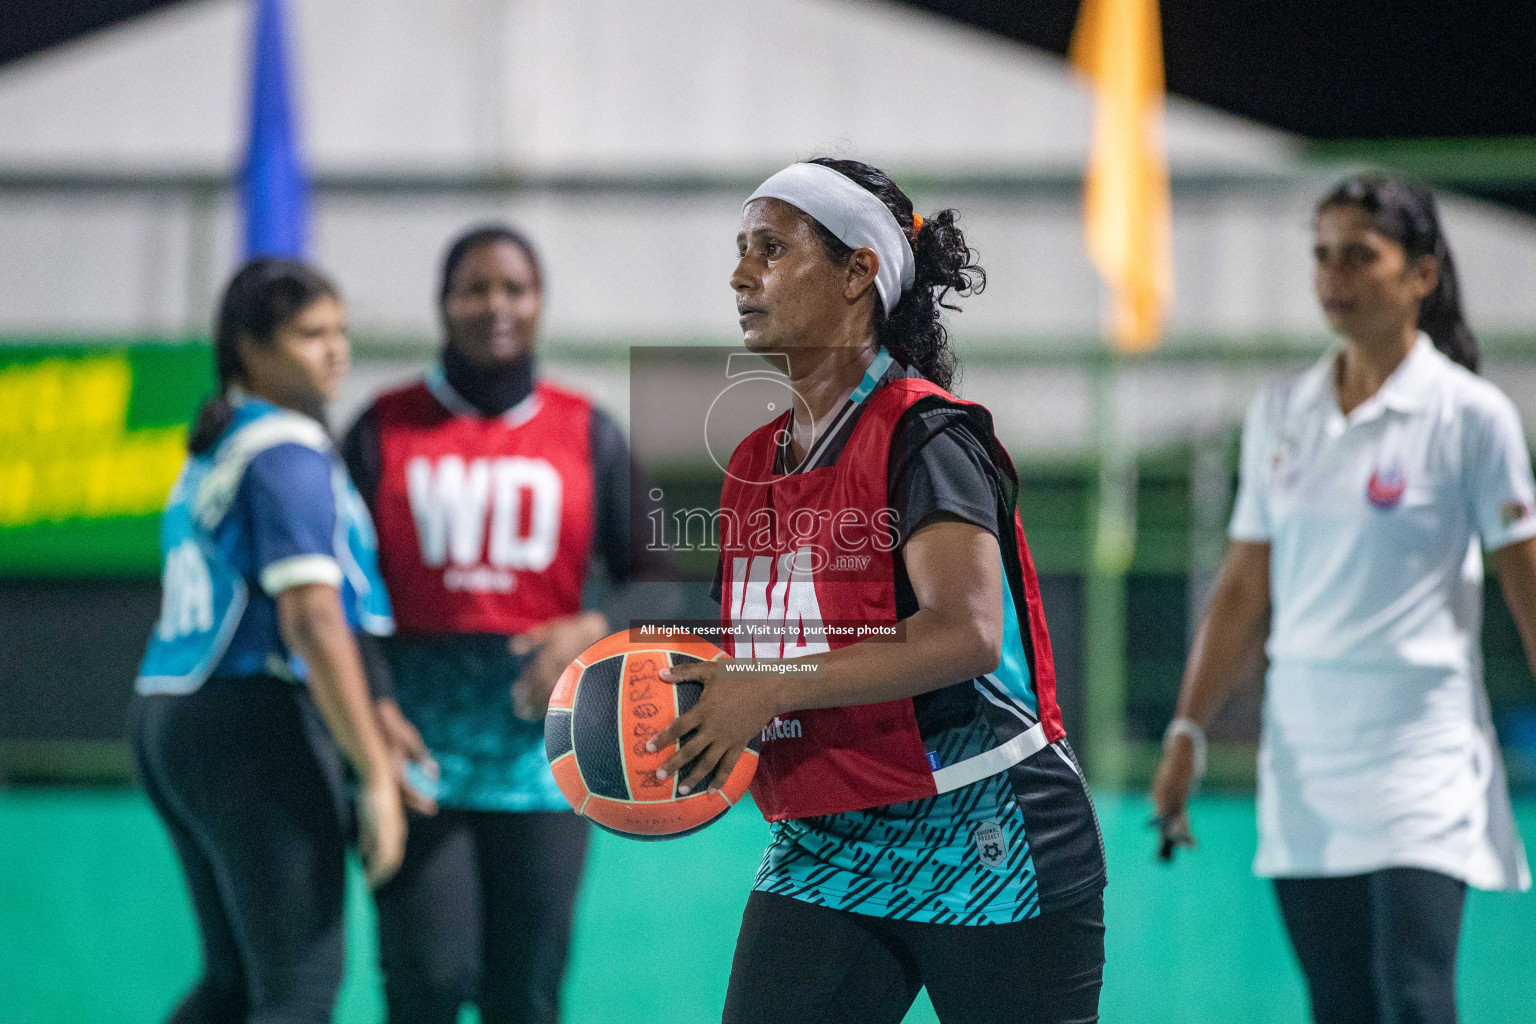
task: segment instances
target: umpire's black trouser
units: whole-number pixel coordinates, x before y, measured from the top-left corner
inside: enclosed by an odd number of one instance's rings
[[[1414,868],[1392,868],[1354,876],[1276,879],[1275,886],[1282,915],[1308,984],[1315,1024],[1455,1024],[1455,961],[1467,884],[1438,872]]]

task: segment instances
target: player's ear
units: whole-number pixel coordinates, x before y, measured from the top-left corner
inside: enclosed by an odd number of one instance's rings
[[[1431,294],[1438,286],[1440,275],[1440,262],[1434,254],[1425,254],[1412,259],[1409,264],[1408,273],[1414,278],[1415,288],[1421,299]]]
[[[851,302],[863,295],[866,290],[874,288],[880,264],[879,257],[872,249],[860,248],[853,251],[846,267],[845,298]]]

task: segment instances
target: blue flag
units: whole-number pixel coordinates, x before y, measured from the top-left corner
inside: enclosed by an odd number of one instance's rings
[[[303,257],[307,246],[308,186],[302,161],[292,95],[285,31],[285,14],[283,0],[255,0],[249,135],[242,184],[246,257],[265,256]]]

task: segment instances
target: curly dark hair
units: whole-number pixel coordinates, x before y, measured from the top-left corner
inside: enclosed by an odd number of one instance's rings
[[[881,170],[856,160],[820,158],[809,161],[837,171],[880,199],[892,213],[914,247],[916,280],[888,314],[877,303],[877,341],[904,364],[916,368],[923,376],[948,391],[959,372],[940,310],[958,311],[960,307],[944,301],[952,293],[963,296],[982,292],[987,277],[957,224],[959,213],[948,208],[923,219],[919,230],[914,232],[913,201]],[[813,218],[809,218],[831,260],[839,266],[846,265],[854,251]]]

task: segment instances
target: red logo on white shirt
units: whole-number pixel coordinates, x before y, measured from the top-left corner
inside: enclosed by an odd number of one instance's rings
[[[1394,465],[1385,469],[1379,469],[1373,472],[1368,482],[1366,496],[1371,505],[1382,510],[1390,509],[1398,503],[1406,490],[1406,478],[1400,466]]]

